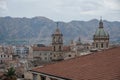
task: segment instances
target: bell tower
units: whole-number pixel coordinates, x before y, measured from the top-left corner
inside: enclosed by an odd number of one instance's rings
[[[62,60],[63,58],[63,35],[60,31],[58,27],[58,21],[57,23],[57,27],[55,31],[52,35],[52,50],[54,54],[53,57],[54,60]]]

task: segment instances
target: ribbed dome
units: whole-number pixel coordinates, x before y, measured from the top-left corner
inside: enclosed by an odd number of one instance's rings
[[[110,35],[106,32],[105,32],[103,28],[99,28],[95,33],[95,37],[108,37]]]
[[[109,34],[104,30],[103,25],[102,18],[99,23],[99,27],[95,33],[94,37],[109,37]]]

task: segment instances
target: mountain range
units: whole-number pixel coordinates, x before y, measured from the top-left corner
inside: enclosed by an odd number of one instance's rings
[[[66,44],[70,43],[71,40],[75,40],[75,41],[80,37],[82,42],[91,42],[93,38],[93,36],[95,32],[98,28],[99,24],[99,20],[95,19],[94,19],[87,21],[78,21],[74,20],[69,22],[55,21],[52,20],[45,17],[40,17],[42,16],[30,18],[22,17],[24,18],[12,17],[6,16],[8,17],[0,17],[0,43],[3,44],[30,44],[28,43],[33,44],[39,43],[40,44],[42,43],[47,44],[51,44],[51,36],[54,32],[56,28],[56,22],[58,22],[58,26],[63,35],[64,43]],[[111,21],[103,20],[105,31],[107,31],[108,32],[110,36],[110,40],[111,42],[113,41],[117,42],[118,40],[120,43],[120,22],[118,21]]]

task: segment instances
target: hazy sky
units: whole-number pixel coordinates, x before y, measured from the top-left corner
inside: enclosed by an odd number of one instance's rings
[[[89,20],[95,18],[99,19],[101,15],[104,19],[111,21],[120,21],[120,0],[0,0],[0,16],[5,16],[22,17],[26,17],[43,16],[49,18],[56,21],[63,21],[80,20]]]

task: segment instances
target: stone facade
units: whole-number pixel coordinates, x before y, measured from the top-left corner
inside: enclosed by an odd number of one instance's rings
[[[50,62],[52,59],[52,54],[51,47],[34,47],[33,50],[33,58],[38,60],[41,61],[46,62]]]

